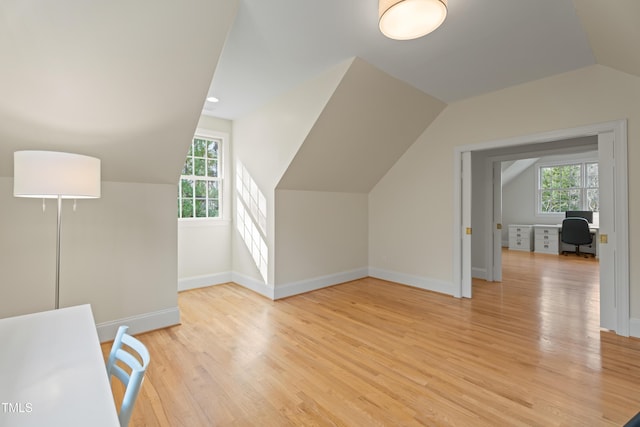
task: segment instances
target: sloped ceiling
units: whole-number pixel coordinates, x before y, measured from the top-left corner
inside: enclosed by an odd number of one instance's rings
[[[269,0],[241,0],[239,11],[209,91],[221,99],[217,104],[205,104],[205,114],[232,119],[241,116],[329,68],[352,57],[358,57],[391,75],[447,103],[598,63],[640,76],[638,48],[640,41],[640,0],[449,0],[447,19],[441,27],[427,36],[412,41],[396,41],[385,38],[378,29],[378,0]]]
[[[169,0],[109,1],[60,0],[53,2],[30,0],[7,0],[0,3],[0,51],[2,55],[0,73],[0,176],[13,176],[13,151],[27,149],[67,151],[96,156],[102,159],[102,179],[108,181],[176,183],[220,54],[237,9],[237,0],[194,0],[186,4]]]
[[[237,118],[348,58],[357,57],[432,97],[448,102],[596,63],[640,76],[640,25],[640,0],[517,0],[449,1],[449,16],[440,30],[418,40],[403,42],[388,40],[377,30],[377,0],[300,0],[195,0],[186,5],[170,0],[109,1],[58,0],[52,3],[33,0],[7,0],[0,2],[0,176],[12,176],[12,152],[19,149],[55,149],[94,155],[103,159],[103,180],[176,183],[186,149],[204,104],[206,114],[226,118]],[[203,102],[207,93],[223,97],[217,107]]]
[[[278,189],[348,192],[368,192],[445,107],[444,103],[401,81],[392,77],[357,57],[351,65],[277,186]]]
[[[586,32],[591,48],[598,63],[611,67],[630,74],[640,76],[640,31],[640,0],[617,0],[613,1],[591,0],[574,0],[577,13]]]

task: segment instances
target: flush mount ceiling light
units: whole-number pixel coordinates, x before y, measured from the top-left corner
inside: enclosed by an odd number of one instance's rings
[[[447,0],[379,0],[379,27],[381,32],[386,36],[392,39],[399,40],[409,40],[421,37],[432,32],[440,26],[445,20],[447,13]]]
[[[210,96],[206,98],[206,101],[213,103],[215,103],[219,102],[219,99],[213,96]]]

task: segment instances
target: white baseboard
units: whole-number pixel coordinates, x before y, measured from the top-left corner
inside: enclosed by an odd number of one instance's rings
[[[257,279],[234,272],[232,274],[231,281],[246,288],[266,297],[272,300],[274,299],[274,289],[267,284]]]
[[[409,275],[392,271],[374,268],[369,268],[369,276],[402,284],[448,295],[456,296],[454,292],[454,288],[451,283],[435,279],[425,277]]]
[[[630,322],[629,326],[630,328],[629,333],[631,337],[640,338],[640,319],[638,318],[630,318]]]
[[[205,287],[219,284],[231,282],[233,276],[231,272],[227,272],[225,273],[221,273],[206,275],[190,277],[181,279],[178,280],[178,292],[193,289]]]
[[[486,268],[480,268],[472,267],[472,277],[475,278],[486,280],[487,275],[487,271]]]
[[[174,307],[163,310],[119,319],[102,323],[96,324],[99,340],[102,342],[113,340],[120,325],[129,325],[128,333],[135,334],[176,325],[180,323],[180,313],[178,307]]]
[[[366,268],[357,269],[313,278],[291,283],[276,286],[274,295],[274,299],[279,299],[295,295],[300,294],[346,282],[366,277],[368,276],[368,269]]]

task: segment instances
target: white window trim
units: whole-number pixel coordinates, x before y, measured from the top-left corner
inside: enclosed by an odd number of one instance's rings
[[[228,169],[229,139],[229,134],[222,132],[214,131],[202,128],[197,128],[191,140],[198,137],[219,139],[221,142],[219,150],[219,179],[222,185],[219,191],[220,217],[192,218],[178,218],[178,221],[184,225],[193,226],[204,226],[208,224],[222,225],[230,223],[231,208],[230,207],[231,202],[230,198],[231,184],[231,179],[229,179]]]
[[[565,213],[556,213],[540,212],[540,194],[539,190],[540,174],[540,169],[543,167],[570,165],[593,163],[599,163],[599,159],[596,157],[587,157],[585,158],[567,160],[569,159],[562,160],[539,162],[535,164],[535,168],[534,190],[535,198],[534,213],[535,217],[550,219],[556,219],[561,221],[565,217]]]

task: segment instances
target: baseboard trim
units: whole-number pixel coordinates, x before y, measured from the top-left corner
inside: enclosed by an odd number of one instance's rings
[[[368,268],[361,268],[343,272],[322,276],[291,283],[276,286],[274,295],[274,299],[280,299],[304,293],[339,284],[366,277],[368,276]]]
[[[128,332],[132,334],[141,333],[163,328],[180,324],[180,314],[178,306],[166,309],[119,319],[111,321],[100,323],[96,325],[100,342],[110,341],[114,339],[119,325],[129,325]]]
[[[630,325],[629,323],[630,328],[629,333],[631,337],[640,338],[640,318],[630,318]]]
[[[487,270],[484,268],[482,268],[472,267],[472,277],[475,278],[486,280],[487,274]]]
[[[270,286],[265,283],[254,278],[237,273],[233,272],[231,276],[231,281],[237,284],[255,292],[268,298],[272,300],[274,299],[274,289]]]
[[[231,272],[224,272],[226,273],[221,273],[198,276],[191,277],[180,279],[178,281],[178,292],[205,287],[231,282],[233,275]]]
[[[419,276],[415,276],[382,269],[373,268],[369,268],[369,276],[380,279],[418,288],[448,295],[457,296],[454,292],[454,286],[450,283],[443,281]]]

